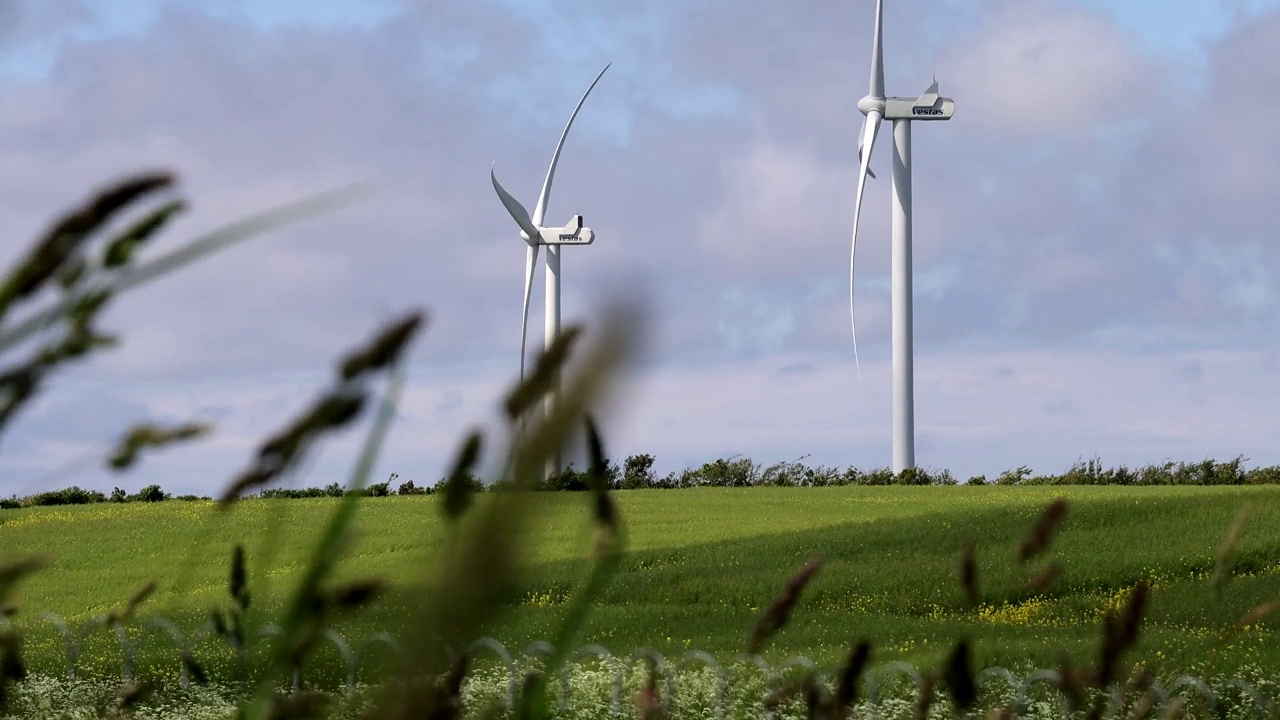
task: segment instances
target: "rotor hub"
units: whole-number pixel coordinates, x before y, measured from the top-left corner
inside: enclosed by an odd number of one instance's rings
[[[860,99],[857,104],[857,108],[862,114],[867,115],[873,110],[878,110],[883,116],[887,101],[883,98],[878,98],[868,95]]]

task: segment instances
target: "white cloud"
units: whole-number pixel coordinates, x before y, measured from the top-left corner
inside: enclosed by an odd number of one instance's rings
[[[1146,84],[1155,80],[1139,52],[1137,38],[1103,15],[1049,0],[1000,0],[986,11],[982,26],[972,35],[960,37],[946,54],[946,76],[950,91],[958,99],[957,119],[963,113],[971,123],[980,124],[988,133],[1051,138],[1085,132],[1092,126],[1143,113],[1145,103],[1153,99],[1153,89]]]

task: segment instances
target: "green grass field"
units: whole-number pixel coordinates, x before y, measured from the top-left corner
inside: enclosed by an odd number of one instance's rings
[[[978,665],[1055,666],[1062,648],[1079,662],[1094,662],[1103,609],[1121,602],[1127,589],[1142,578],[1155,584],[1136,660],[1165,675],[1183,672],[1220,676],[1248,668],[1280,668],[1279,617],[1264,621],[1225,644],[1216,644],[1220,632],[1254,607],[1280,597],[1280,487],[960,487],[710,489],[614,493],[630,540],[627,559],[590,617],[586,638],[622,654],[644,644],[670,654],[697,647],[727,661],[745,649],[748,632],[759,614],[805,560],[816,554],[826,560],[786,627],[765,652],[774,661],[802,653],[832,668],[857,638],[873,641],[873,665],[900,658],[921,665],[940,663],[958,636],[972,638]],[[57,672],[64,660],[55,633],[32,615],[47,608],[78,622],[117,606],[151,577],[162,583],[141,614],[164,613],[193,628],[213,606],[226,606],[227,565],[234,542],[245,543],[258,618],[279,607],[335,500],[245,501],[223,516],[209,503],[107,504],[0,512],[0,554],[10,559],[32,552],[50,553],[55,562],[23,584],[16,623],[28,630],[28,661],[36,671]],[[373,609],[339,628],[350,639],[393,628],[408,598],[422,592],[446,530],[435,497],[368,498],[359,505],[359,535],[342,569],[347,577],[382,575],[396,588]],[[591,529],[586,494],[542,493],[530,497],[538,507],[522,574],[507,601],[507,614],[488,633],[514,649],[551,636],[567,595],[585,578]],[[1058,496],[1070,499],[1071,510],[1046,556],[1023,568],[1015,559],[1019,542],[1045,505]],[[1245,504],[1252,508],[1237,554],[1236,574],[1221,600],[1213,599],[1207,578],[1232,521]],[[967,610],[956,578],[964,540],[976,540],[983,604]],[[119,672],[119,647],[108,630],[93,635],[81,666],[92,672]],[[178,671],[172,653],[154,636],[145,642],[140,666],[165,675]],[[1064,565],[1062,579],[1033,598],[1023,589],[1028,578],[1052,559]],[[196,654],[218,668],[214,640]],[[337,671],[320,662],[314,671],[323,677]]]

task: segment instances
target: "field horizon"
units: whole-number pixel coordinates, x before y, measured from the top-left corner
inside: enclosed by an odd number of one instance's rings
[[[1162,674],[1224,675],[1280,665],[1275,620],[1264,619],[1224,643],[1219,635],[1255,607],[1280,597],[1280,487],[964,487],[845,487],[824,488],[724,488],[613,492],[629,542],[621,567],[592,609],[579,644],[598,643],[621,655],[645,645],[668,655],[698,648],[726,662],[745,650],[749,629],[794,572],[812,556],[825,563],[802,594],[789,622],[763,653],[773,661],[804,654],[828,669],[841,661],[855,640],[871,641],[875,666],[893,660],[937,667],[960,636],[971,639],[976,666],[1054,667],[1065,650],[1078,665],[1096,662],[1103,611],[1119,606],[1135,583],[1145,579],[1153,589],[1139,642],[1129,659]],[[138,587],[155,578],[159,590],[139,609],[139,619],[165,614],[190,633],[217,607],[227,607],[227,566],[235,543],[245,544],[254,623],[269,621],[279,610],[336,499],[242,501],[225,514],[208,502],[106,504],[9,510],[0,516],[0,543],[9,557],[48,552],[53,563],[22,583],[15,622],[27,628],[28,663],[38,671],[56,671],[65,660],[53,627],[34,615],[51,610],[78,624],[123,604]],[[429,591],[435,556],[448,534],[435,495],[361,499],[355,524],[357,536],[340,566],[338,578],[381,576],[390,582],[390,594],[337,628],[352,641],[395,628],[405,606]],[[514,651],[551,637],[567,600],[587,575],[592,526],[585,493],[529,493],[535,508],[520,572],[504,597],[502,618],[484,631]],[[1021,566],[1017,546],[1046,506],[1056,498],[1067,498],[1071,507],[1045,556]],[[1244,506],[1251,508],[1236,553],[1234,576],[1220,600],[1213,597],[1208,579],[1229,528]],[[90,637],[80,666],[88,672],[119,673],[119,645],[109,633],[103,630]],[[968,540],[975,542],[981,602],[970,609],[957,579],[961,554]],[[171,648],[152,635],[144,637],[139,652],[153,672],[177,674]],[[1027,580],[1054,561],[1062,566],[1061,579],[1040,593],[1027,591]],[[315,672],[337,679],[336,669],[319,660]]]

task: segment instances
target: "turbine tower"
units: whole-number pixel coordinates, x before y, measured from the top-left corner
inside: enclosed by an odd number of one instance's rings
[[[565,141],[575,118],[592,90],[611,65],[610,62],[596,77],[573,110],[556,146],[532,216],[497,180],[493,167],[491,167],[491,182],[502,203],[521,229],[521,237],[527,245],[520,353],[520,379],[524,380],[528,314],[533,280],[540,245],[547,245],[545,285],[545,347],[550,347],[560,333],[561,281],[560,245],[591,245],[594,240],[594,232],[583,224],[582,215],[574,215],[564,227],[548,227],[543,224],[557,165]],[[558,393],[558,378],[554,378],[545,403],[545,411],[549,417],[554,409]],[[548,460],[546,471],[547,477],[561,469],[561,458],[557,456]]]
[[[924,94],[917,97],[886,97],[884,89],[883,36],[883,0],[877,0],[876,5],[869,92],[856,106],[866,116],[859,137],[859,154],[860,164],[856,195],[850,266],[850,309],[853,328],[855,361],[860,372],[856,341],[856,322],[854,318],[854,262],[861,203],[867,176],[876,177],[870,170],[869,163],[881,121],[889,118],[893,123],[891,280],[893,405],[892,410],[892,470],[896,473],[915,467],[914,444],[912,267],[911,122],[949,120],[954,114],[954,100],[939,96],[936,77]]]

